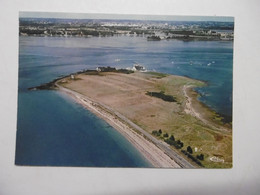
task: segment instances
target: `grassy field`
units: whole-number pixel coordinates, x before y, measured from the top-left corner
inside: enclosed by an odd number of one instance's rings
[[[168,139],[173,134],[176,144],[178,139],[184,145],[178,149],[173,145],[172,148],[177,151],[182,155],[181,149],[187,151],[188,145],[192,150],[192,156],[205,167],[210,168],[228,168],[232,167],[232,135],[231,124],[223,124],[217,115],[207,107],[197,101],[198,94],[193,91],[192,88],[205,86],[204,82],[184,77],[152,72],[152,73],[138,73],[129,74],[111,73],[108,72],[90,75],[82,74],[76,75],[76,79],[65,78],[60,81],[60,84],[71,89],[109,106],[119,112],[151,134],[156,131],[162,131],[162,134],[152,134],[157,138],[163,140]],[[187,98],[184,92],[184,86],[190,87],[185,93],[190,97],[192,108],[204,119],[202,120],[186,112],[187,106]],[[146,92],[154,92],[161,93],[174,97],[174,102],[165,101],[161,98],[150,96]],[[204,159],[200,161],[195,157],[203,153]]]

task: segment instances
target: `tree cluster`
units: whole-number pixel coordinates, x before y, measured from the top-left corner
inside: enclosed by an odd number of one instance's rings
[[[163,133],[161,129],[157,130],[152,131],[152,134],[159,137],[162,136],[165,142],[171,146],[173,146],[177,149],[179,149],[183,148],[184,144],[182,141],[178,140],[176,141],[174,136],[172,135],[168,136],[170,135],[167,133]],[[184,154],[194,162],[200,166],[203,166],[201,162],[200,161],[204,160],[204,155],[202,154],[198,155],[195,157],[192,155],[193,153],[192,147],[188,145],[186,150],[182,150],[180,151]]]
[[[176,99],[171,95],[165,95],[165,93],[163,91],[159,92],[151,92],[147,91],[146,94],[147,95],[154,97],[160,98],[161,99],[165,101],[172,102],[176,102]]]
[[[160,128],[157,132],[157,130],[152,131],[152,134],[156,136],[160,136],[162,134],[162,130]]]
[[[158,36],[148,36],[147,39],[149,41],[160,41],[162,39]]]
[[[202,154],[198,155],[195,157],[192,155],[193,151],[191,147],[189,146],[188,146],[186,151],[184,150],[182,150],[182,154],[183,153],[189,158],[199,165],[202,166],[201,162],[200,161],[204,160],[204,155]]]
[[[182,142],[179,140],[175,141],[170,138],[163,140],[170,145],[175,147],[177,149],[181,149],[183,146],[184,145],[183,142]]]
[[[184,150],[181,150],[182,154],[183,153],[194,162],[200,166],[204,166],[202,164],[198,159],[188,152]]]

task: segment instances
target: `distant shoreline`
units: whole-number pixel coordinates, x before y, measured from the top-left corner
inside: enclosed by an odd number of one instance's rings
[[[155,39],[150,39],[148,35],[135,35],[137,36],[132,35],[128,35],[122,34],[124,35],[119,34],[104,36],[100,36],[82,35],[71,35],[67,36],[55,35],[34,34],[22,34],[18,36],[25,37],[44,37],[69,38],[92,38],[97,37],[95,38],[102,37],[100,38],[115,37],[125,36],[128,37],[142,37],[147,39],[147,41],[172,41],[170,40],[184,41],[188,42],[189,41],[221,41],[225,42],[229,41],[233,41],[233,39],[221,39],[217,37],[198,36],[191,36],[187,37],[183,36],[175,36],[169,37],[162,39],[157,40]]]

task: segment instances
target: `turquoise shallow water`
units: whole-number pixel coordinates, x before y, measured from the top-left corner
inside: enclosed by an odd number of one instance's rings
[[[25,165],[42,165],[65,166],[80,166],[103,167],[149,167],[151,166],[125,138],[105,122],[101,120],[78,104],[61,92],[51,91],[34,91],[19,95],[18,124],[16,154],[16,164]]]
[[[51,37],[19,37],[19,73],[18,106],[17,138],[16,155],[16,164],[27,165],[81,166],[110,167],[149,167],[150,165],[129,142],[105,122],[101,120],[60,92],[54,91],[27,91],[28,87],[36,86],[54,79],[59,76],[85,69],[95,68],[99,66],[131,67],[135,63],[140,63],[150,70],[187,76],[209,82],[208,86],[197,90],[201,95],[200,100],[221,114],[232,117],[232,80],[233,58],[233,42],[200,41],[196,42],[171,41],[149,42],[144,38],[140,37],[73,38]]]

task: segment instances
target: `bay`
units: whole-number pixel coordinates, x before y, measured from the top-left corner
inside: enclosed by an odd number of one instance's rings
[[[232,81],[233,59],[233,42],[217,41],[191,41],[187,42],[174,40],[166,41],[147,41],[145,37],[135,37],[120,36],[116,37],[100,37],[86,38],[64,37],[19,37],[19,75],[18,98],[18,111],[16,157],[16,164],[23,165],[79,166],[110,167],[147,167],[151,166],[131,144],[114,129],[65,95],[56,91],[28,91],[28,88],[48,82],[60,76],[86,69],[93,69],[99,66],[110,66],[120,68],[132,67],[135,62],[144,66],[149,70],[172,74],[182,75],[206,81],[209,86],[196,89],[202,96],[198,99],[222,115],[232,117]]]

